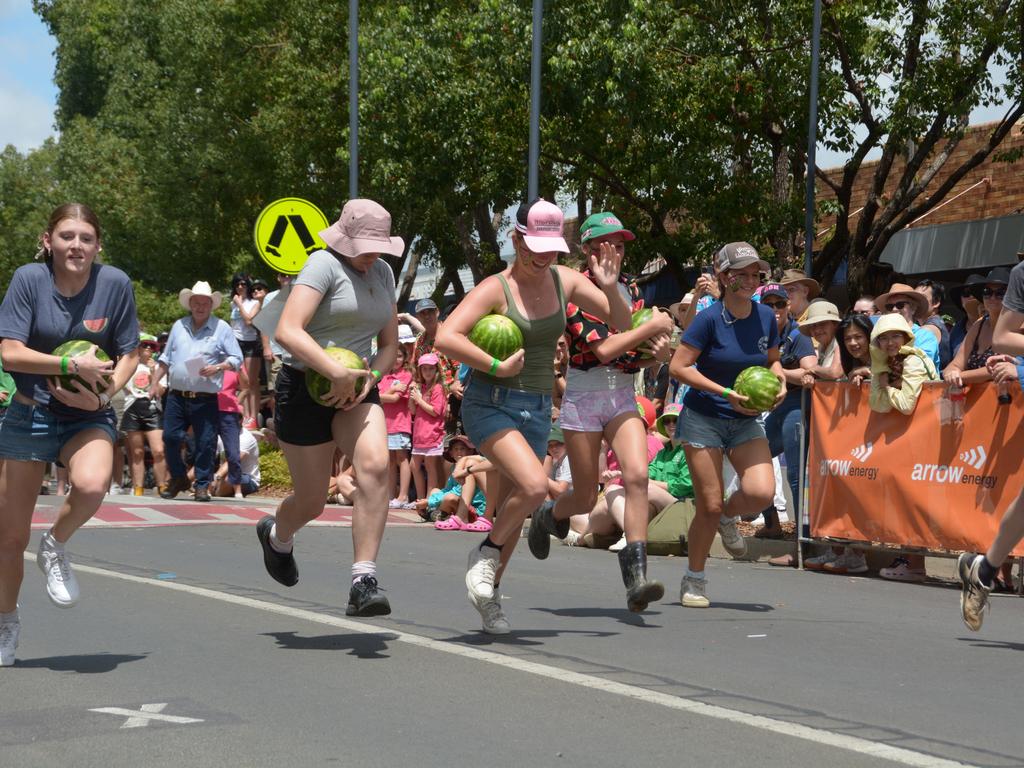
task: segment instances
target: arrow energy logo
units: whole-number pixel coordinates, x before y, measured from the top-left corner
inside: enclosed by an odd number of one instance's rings
[[[988,459],[987,453],[981,444],[973,448],[959,454],[959,460],[968,466],[962,466],[927,464],[915,464],[912,471],[911,480],[918,481],[941,483],[975,485],[990,489],[994,487],[998,480],[998,476],[970,472],[969,467],[980,471]]]
[[[851,455],[856,459],[862,463],[866,462],[873,452],[873,445],[870,441],[864,444],[855,448],[851,451]]]
[[[982,445],[978,445],[977,447],[964,452],[959,455],[961,461],[971,466],[975,469],[980,470],[984,465],[987,459],[987,455]]]

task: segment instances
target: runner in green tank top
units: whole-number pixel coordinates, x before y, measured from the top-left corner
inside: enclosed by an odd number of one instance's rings
[[[511,237],[517,258],[499,275],[488,277],[470,292],[438,330],[435,348],[474,369],[464,394],[462,415],[468,436],[499,471],[498,488],[493,491],[497,510],[494,527],[482,544],[470,553],[466,581],[470,601],[482,615],[484,632],[506,634],[510,626],[501,609],[498,583],[517,543],[526,517],[546,499],[547,481],[542,462],[551,425],[552,360],[558,339],[565,329],[565,303],[571,301],[618,329],[631,327],[630,308],[617,290],[621,256],[614,247],[602,247],[589,258],[593,283],[577,271],[556,264],[558,253],[570,252],[562,235],[563,215],[556,206],[541,199],[520,207]],[[502,361],[496,360],[467,339],[476,321],[491,313],[509,316],[524,334],[524,348]]]

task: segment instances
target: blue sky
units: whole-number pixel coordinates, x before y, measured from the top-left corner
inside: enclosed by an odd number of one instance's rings
[[[12,144],[22,152],[38,146],[49,136],[54,133],[53,120],[57,91],[53,83],[54,59],[54,41],[42,21],[32,11],[31,0],[0,0],[0,50],[5,52],[0,58],[0,148]],[[977,109],[971,116],[972,124],[1000,119],[1005,110],[999,108]],[[819,147],[817,160],[819,167],[831,167],[843,164],[844,157]]]
[[[53,117],[57,94],[53,81],[54,61],[54,42],[41,20],[33,13],[30,0],[0,0],[0,49],[5,53],[0,58],[0,148],[10,144],[23,151],[39,146],[47,137],[53,134]]]

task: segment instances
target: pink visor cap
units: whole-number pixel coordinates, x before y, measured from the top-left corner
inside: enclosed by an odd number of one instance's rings
[[[555,204],[539,198],[528,210],[525,230],[517,226],[521,233],[526,246],[535,253],[545,253],[555,251],[569,254],[570,250],[562,234],[563,230],[564,217],[562,212]]]
[[[320,238],[332,249],[346,256],[353,258],[365,253],[376,253],[400,256],[404,250],[404,240],[400,237],[391,237],[391,216],[383,206],[369,199],[352,199],[346,203],[337,221],[329,227],[319,232]]]

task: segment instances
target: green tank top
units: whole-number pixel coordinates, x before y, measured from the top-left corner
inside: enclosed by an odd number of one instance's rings
[[[517,307],[504,276],[499,275],[508,308],[505,315],[514,322],[523,334],[525,354],[524,366],[517,376],[504,378],[495,377],[475,369],[472,375],[475,381],[489,385],[496,385],[518,390],[541,393],[551,393],[553,384],[553,360],[558,338],[566,331],[566,301],[557,268],[552,265],[551,270],[560,306],[558,311],[544,318],[530,320],[522,316]]]

